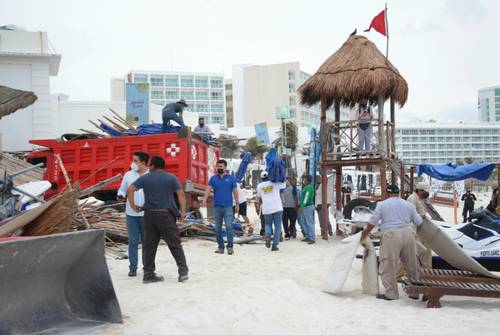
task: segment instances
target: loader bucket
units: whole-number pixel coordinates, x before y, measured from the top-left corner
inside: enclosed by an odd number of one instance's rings
[[[101,327],[107,322],[122,323],[121,310],[115,293],[104,255],[104,230],[88,230],[86,231],[74,232],[0,242],[0,335],[33,333],[50,334],[85,331],[93,327]]]

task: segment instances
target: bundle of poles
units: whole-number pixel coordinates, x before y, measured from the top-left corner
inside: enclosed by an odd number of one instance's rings
[[[97,137],[103,138],[112,137],[112,134],[120,136],[129,136],[138,134],[137,128],[116,112],[113,109],[109,108],[110,111],[113,115],[110,117],[104,115],[101,117],[105,120],[100,119],[96,120],[100,123],[95,122],[91,120],[88,120],[94,127],[103,132],[104,133],[99,133],[91,130],[80,128],[79,130],[87,134],[93,135]]]

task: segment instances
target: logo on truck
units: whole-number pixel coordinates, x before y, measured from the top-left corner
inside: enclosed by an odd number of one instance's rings
[[[176,157],[179,152],[180,154],[180,147],[177,146],[176,143],[173,143],[169,145],[171,146],[166,148],[166,152],[168,155],[169,153],[171,157]]]

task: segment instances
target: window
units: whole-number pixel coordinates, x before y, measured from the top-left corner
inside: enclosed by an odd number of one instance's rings
[[[215,113],[222,113],[224,112],[224,108],[223,104],[212,104],[211,107],[211,111]]]
[[[152,75],[150,76],[151,80],[151,85],[154,86],[164,86],[164,79],[163,75]]]
[[[498,88],[496,88],[495,91],[495,96],[500,96],[500,89]]]
[[[224,116],[222,115],[212,115],[212,123],[217,124],[224,124]]]
[[[215,78],[211,78],[210,83],[211,88],[222,88],[223,86],[223,79],[219,77],[213,77]]]
[[[290,106],[294,106],[296,104],[296,100],[295,96],[289,96],[289,104]]]
[[[208,88],[208,77],[197,77],[195,81],[196,88],[197,87],[202,88]]]
[[[181,87],[193,87],[193,77],[181,77]]]
[[[295,84],[294,83],[290,83],[288,84],[289,88],[289,93],[294,93],[296,89],[295,86]]]
[[[146,74],[134,74],[134,83],[148,83],[148,75]]]
[[[211,92],[211,100],[223,100],[223,97],[222,92]]]
[[[193,100],[194,99],[194,95],[192,91],[181,91],[181,99],[189,100]]]
[[[165,85],[168,87],[178,87],[179,85],[178,80],[178,76],[166,76],[165,81]]]
[[[197,91],[196,94],[196,99],[199,100],[208,100],[208,92],[204,91]]]
[[[288,73],[288,79],[291,80],[295,80],[295,72],[293,70],[289,70]]]
[[[289,109],[290,115],[291,118],[295,118],[296,116],[296,112],[295,108],[291,108]]]
[[[167,90],[166,93],[166,99],[178,99],[179,97],[179,95],[177,91],[169,90]]]
[[[152,89],[151,92],[151,99],[164,99],[164,91],[160,89]]]
[[[196,110],[198,113],[202,113],[205,112],[205,113],[209,112],[209,109],[208,104],[196,104]]]

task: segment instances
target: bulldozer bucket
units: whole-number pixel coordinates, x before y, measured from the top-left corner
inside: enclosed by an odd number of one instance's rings
[[[104,248],[104,230],[85,230],[87,231],[74,232],[0,242],[0,335],[37,333],[38,334],[79,333],[94,327],[101,327],[106,323],[122,323],[121,312],[105,259]]]

